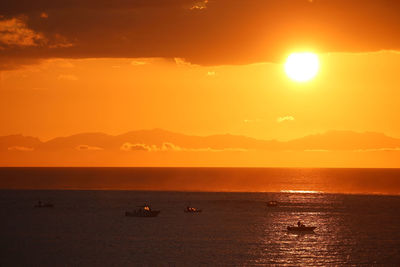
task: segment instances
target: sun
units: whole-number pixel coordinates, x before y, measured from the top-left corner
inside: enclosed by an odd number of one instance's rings
[[[299,82],[305,82],[310,80],[315,77],[318,72],[319,68],[319,61],[318,57],[315,53],[307,52],[302,52],[298,53],[293,53],[289,55],[284,66],[286,74],[293,80]]]

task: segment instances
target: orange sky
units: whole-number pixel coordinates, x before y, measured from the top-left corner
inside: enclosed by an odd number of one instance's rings
[[[43,141],[84,132],[99,132],[116,135],[134,130],[158,128],[191,135],[233,134],[268,140],[274,139],[284,141],[331,130],[341,130],[361,132],[372,131],[400,138],[400,127],[398,116],[400,93],[400,24],[398,20],[400,1],[390,0],[375,1],[371,0],[255,0],[250,2],[235,0],[162,0],[112,1],[101,0],[63,1],[42,0],[34,3],[18,0],[5,0],[0,3],[0,136],[19,134],[38,137]],[[296,83],[286,76],[283,65],[288,55],[297,51],[312,51],[320,57],[320,71],[310,82]]]
[[[282,63],[264,63],[234,66],[205,66],[193,65],[180,59],[171,60],[163,59],[54,59],[15,70],[2,72],[1,85],[0,112],[5,115],[0,117],[0,135],[20,133],[47,139],[84,132],[100,132],[119,134],[132,130],[158,128],[190,134],[205,135],[219,133],[239,134],[264,139],[286,140],[332,129],[382,132],[395,137],[400,137],[400,125],[397,117],[400,81],[397,73],[400,68],[400,53],[389,51],[383,52],[354,54],[348,53],[320,54],[320,72],[312,81],[300,84],[290,80],[284,73]]]

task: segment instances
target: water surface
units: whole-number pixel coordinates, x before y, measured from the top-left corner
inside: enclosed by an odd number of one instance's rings
[[[400,265],[400,233],[398,229],[400,222],[400,196],[291,193],[238,193],[111,191],[80,191],[0,190],[0,266],[7,266],[166,266],[244,266],[274,264],[299,265]],[[139,218],[125,217],[124,212],[146,202],[162,212],[155,218]],[[291,234],[286,231],[286,226],[295,224],[298,220],[317,227],[314,234]],[[55,207],[51,209],[32,208],[39,198],[53,203]],[[201,214],[187,214],[182,211],[187,204],[204,209]],[[268,200],[278,200],[280,206],[272,208],[265,207]]]

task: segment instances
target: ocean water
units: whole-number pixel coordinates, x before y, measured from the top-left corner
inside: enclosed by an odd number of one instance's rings
[[[67,189],[90,190],[94,189],[103,190],[151,190],[174,191],[230,191],[253,192],[310,191],[318,191],[328,193],[348,193],[400,195],[400,169],[340,169],[306,168],[0,168],[0,189]]]
[[[43,190],[0,190],[0,266],[248,266],[281,265],[315,266],[322,265],[389,265],[398,266],[400,262],[400,197],[385,195],[361,195],[314,193],[300,193],[180,192]],[[161,210],[160,216],[153,218],[124,217],[124,212],[144,203],[149,203],[153,209]],[[298,220],[317,227],[314,234],[294,234],[287,232],[286,227],[295,224]],[[188,203],[204,210],[198,214],[187,214],[182,211]],[[52,202],[56,207],[39,209],[32,206],[39,200]],[[266,207],[266,201],[275,200],[279,202],[278,207]]]

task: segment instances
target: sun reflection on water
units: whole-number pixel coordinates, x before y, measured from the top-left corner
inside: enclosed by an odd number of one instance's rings
[[[324,193],[323,191],[307,190],[282,190],[279,192],[286,193],[306,193],[313,194]]]
[[[343,254],[332,253],[330,248],[337,245],[337,231],[331,231],[336,227],[342,224],[339,218],[335,218],[332,214],[335,208],[335,201],[331,196],[323,194],[313,195],[309,193],[321,193],[317,191],[301,190],[287,190],[280,196],[278,208],[269,209],[265,219],[264,240],[264,264],[294,264],[298,263],[302,265],[335,264],[344,262],[346,256]],[[317,226],[315,232],[297,233],[292,233],[287,231],[287,226],[295,226],[298,221],[300,221],[307,226]]]

